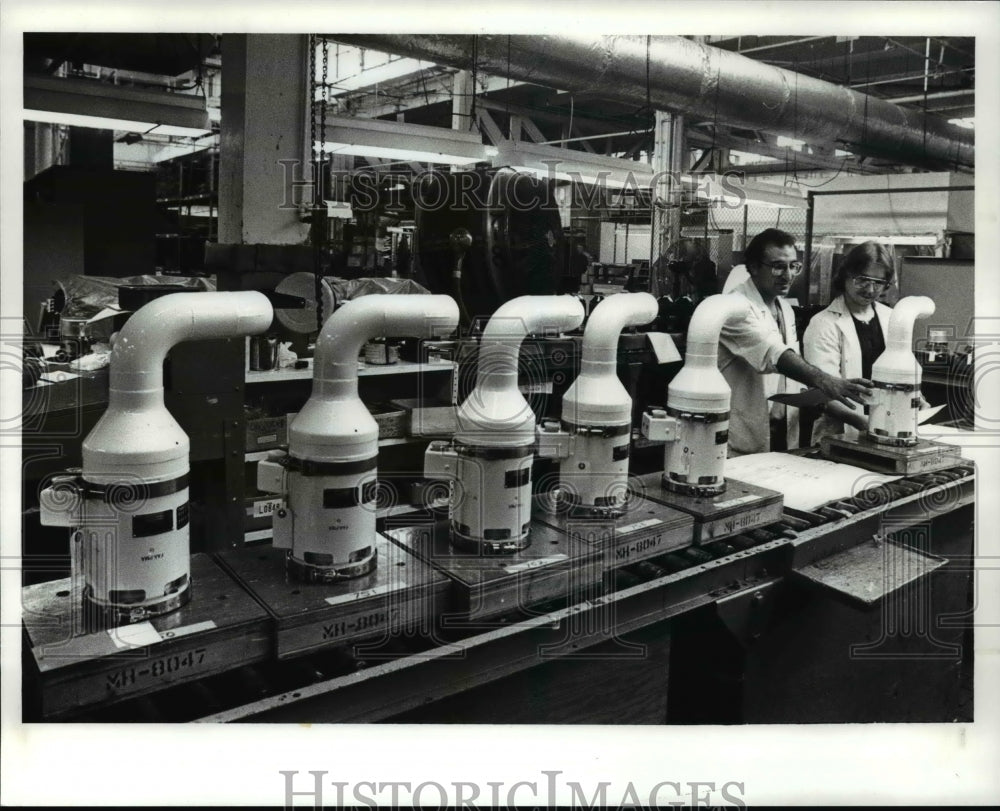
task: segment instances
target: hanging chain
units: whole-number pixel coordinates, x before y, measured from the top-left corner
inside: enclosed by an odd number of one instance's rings
[[[326,226],[323,196],[323,179],[325,128],[325,100],[327,73],[327,58],[325,37],[322,44],[324,49],[323,58],[322,90],[319,112],[323,131],[317,141],[316,125],[317,111],[316,49],[320,39],[314,35],[309,35],[310,60],[310,75],[309,79],[310,97],[309,108],[313,171],[313,200],[311,222],[311,234],[314,252],[314,291],[318,331],[322,331],[323,321],[322,291],[323,257],[325,241],[324,230]]]

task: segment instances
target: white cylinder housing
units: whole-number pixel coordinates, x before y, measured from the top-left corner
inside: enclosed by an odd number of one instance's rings
[[[619,512],[624,508],[627,496],[628,463],[632,422],[632,400],[617,376],[617,351],[620,334],[625,327],[647,324],[657,316],[658,306],[655,298],[647,293],[623,293],[610,296],[599,303],[590,315],[584,331],[580,373],[564,395],[562,409],[562,428],[575,437],[572,455],[560,463],[561,496],[582,507],[602,511]]]
[[[74,537],[81,545],[72,558],[83,579],[85,599],[115,622],[133,622],[175,609],[190,599],[190,540],[188,518],[189,439],[164,406],[162,368],[168,350],[182,341],[240,337],[266,331],[274,315],[268,299],[259,292],[199,292],[170,294],[154,300],[133,314],[113,342],[110,364],[109,406],[82,445],[83,470],[75,485],[80,499],[73,518]],[[58,501],[51,490],[42,493],[43,515],[51,515],[44,505]]]
[[[455,436],[458,459],[456,472],[457,482],[451,504],[452,541],[459,545],[470,545],[483,551],[512,552],[528,546],[531,488],[531,467],[535,437],[535,415],[518,388],[518,359],[521,344],[526,335],[546,330],[565,331],[578,327],[585,318],[582,303],[572,295],[557,296],[524,296],[506,302],[492,316],[483,333],[479,355],[477,385],[458,409],[458,431]]]
[[[718,368],[718,347],[721,330],[726,323],[747,317],[750,303],[740,294],[718,294],[704,299],[695,310],[688,329],[685,364],[668,386],[667,413],[677,420],[677,439],[666,444],[663,483],[668,489],[691,495],[714,495],[725,491],[724,467],[728,448],[728,430],[731,392],[728,384]]]
[[[869,409],[868,436],[877,443],[900,446],[917,444],[917,429],[922,369],[912,350],[914,320],[934,314],[935,308],[933,300],[924,296],[911,296],[900,299],[895,306],[890,317],[886,349],[872,365],[873,397]]]
[[[358,356],[364,344],[375,337],[433,337],[452,333],[459,322],[458,308],[453,298],[443,295],[371,295],[346,302],[327,319],[316,342],[312,395],[290,425],[286,510],[275,516],[275,540],[291,535],[289,569],[295,576],[308,581],[330,581],[359,576],[375,569],[376,499],[378,425],[358,395]]]

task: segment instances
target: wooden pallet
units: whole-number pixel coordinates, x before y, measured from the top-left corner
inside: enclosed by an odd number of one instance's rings
[[[428,563],[453,581],[452,612],[454,620],[482,619],[510,613],[536,603],[563,598],[590,588],[602,581],[602,556],[597,548],[568,537],[554,528],[532,521],[529,548],[507,555],[482,555],[452,548],[448,521],[440,521],[387,531],[387,535],[391,541]]]
[[[191,558],[192,601],[176,611],[143,623],[107,629],[96,628],[82,606],[82,583],[69,578],[25,587],[22,591],[23,624],[31,657],[27,664],[35,667],[41,718],[69,717],[75,712],[123,700],[270,658],[272,645],[267,612],[206,554],[195,554]]]
[[[634,497],[624,515],[614,518],[583,515],[571,508],[551,510],[549,496],[537,496],[534,513],[536,522],[547,525],[572,538],[601,550],[606,571],[692,545],[694,537],[694,520],[692,516],[643,497]]]
[[[854,465],[870,470],[888,474],[906,476],[946,469],[958,465],[963,461],[960,447],[921,439],[913,446],[895,446],[880,444],[864,436],[848,439],[842,435],[826,436],[821,441],[821,448],[824,456],[833,461]]]
[[[661,473],[657,472],[640,477],[646,498],[690,515],[694,521],[694,543],[699,544],[707,543],[780,521],[782,516],[783,496],[778,492],[733,479],[727,479],[725,492],[715,496],[694,497],[672,492],[662,486]]]
[[[357,579],[334,583],[302,583],[288,578],[285,567],[286,551],[268,546],[246,548],[218,553],[218,559],[244,588],[253,595],[275,620],[277,656],[280,660],[325,648],[375,639],[363,649],[366,656],[375,656],[378,640],[409,630],[430,634],[437,618],[446,606],[449,580],[379,534],[375,543],[378,565],[375,571]]]

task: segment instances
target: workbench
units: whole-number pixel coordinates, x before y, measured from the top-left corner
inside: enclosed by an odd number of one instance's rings
[[[26,720],[262,722],[683,723],[925,721],[971,720],[971,639],[974,467],[964,462],[949,470],[908,477],[812,513],[803,513],[726,538],[606,569],[597,583],[559,599],[547,588],[539,600],[492,617],[462,615],[437,576],[424,569],[419,580],[433,595],[434,623],[420,610],[420,623],[385,621],[345,641],[300,644],[287,635],[307,625],[300,612],[309,610],[309,600],[283,597],[281,612],[268,609],[262,592],[219,554],[212,561],[232,579],[225,593],[240,592],[245,614],[231,631],[212,630],[217,638],[254,640],[224,668],[205,673],[182,667],[155,689],[132,695],[105,678],[99,698],[72,690],[71,682],[91,678],[94,665],[61,667],[57,680],[39,666],[38,649],[44,640],[34,619],[25,616]],[[162,641],[115,654],[159,661]],[[187,641],[197,649],[204,646],[196,631]],[[42,599],[34,616],[49,614]],[[195,569],[195,595],[204,594]],[[324,600],[326,613],[339,597]]]

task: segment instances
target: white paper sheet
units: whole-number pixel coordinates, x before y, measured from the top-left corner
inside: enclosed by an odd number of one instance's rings
[[[835,500],[849,498],[864,490],[902,477],[874,473],[859,467],[820,459],[808,458],[781,453],[773,452],[741,456],[726,460],[725,476],[783,493],[786,506],[802,510],[811,510]]]

